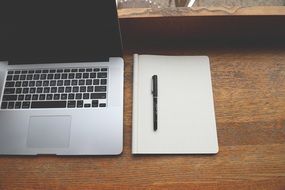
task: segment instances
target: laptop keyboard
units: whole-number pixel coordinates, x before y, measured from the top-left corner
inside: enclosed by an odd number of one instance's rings
[[[36,109],[59,108],[103,108],[107,106],[107,95],[108,73],[108,68],[104,67],[105,68],[75,68],[53,69],[16,70],[11,70],[7,71],[6,81],[1,103],[1,109]]]

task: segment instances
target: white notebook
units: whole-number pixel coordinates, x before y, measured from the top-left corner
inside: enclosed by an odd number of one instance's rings
[[[132,149],[132,154],[214,154],[218,152],[218,143],[215,117],[209,60],[207,56],[168,56],[140,55],[134,54],[133,105]],[[152,86],[152,75],[158,75],[158,129],[154,132],[153,125],[153,97],[151,92]]]

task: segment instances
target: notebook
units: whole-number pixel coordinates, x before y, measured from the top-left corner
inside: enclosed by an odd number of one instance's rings
[[[133,105],[132,154],[214,154],[218,152],[218,145],[213,96],[209,58],[206,56],[169,56],[147,55],[141,55],[135,54],[134,59]],[[152,75],[157,75],[157,88],[158,92],[157,107],[157,130],[155,131],[153,127],[153,110],[152,79]]]

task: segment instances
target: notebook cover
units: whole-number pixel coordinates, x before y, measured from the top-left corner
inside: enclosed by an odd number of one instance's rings
[[[218,144],[216,126],[210,68],[209,60],[207,56],[168,56],[140,55],[134,54],[133,105],[132,152],[134,154],[214,154],[218,152]],[[151,91],[152,75],[158,75],[158,131],[153,131],[153,99]]]

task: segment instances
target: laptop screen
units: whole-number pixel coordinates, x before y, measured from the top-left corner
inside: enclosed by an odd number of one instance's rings
[[[122,57],[122,52],[121,39],[119,29],[116,6],[115,0],[22,0],[7,0],[10,4],[6,10],[8,16],[2,21],[1,25],[4,30],[0,34],[0,38],[5,46],[1,45],[0,50],[5,50],[0,53],[0,59],[6,59],[9,55],[9,61],[16,64],[24,63],[30,63],[34,64],[39,63],[77,62],[94,61],[103,61],[110,57]]]

